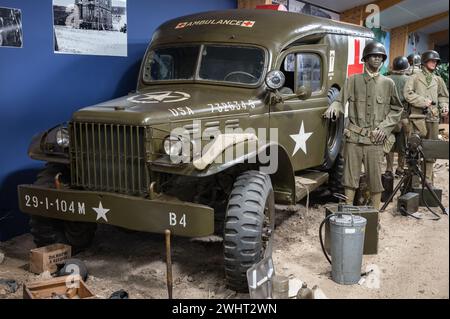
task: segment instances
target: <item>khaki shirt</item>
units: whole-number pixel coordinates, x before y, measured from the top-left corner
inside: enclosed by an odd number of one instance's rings
[[[351,76],[346,82],[336,101],[331,104],[331,107],[343,114],[345,105],[348,101],[348,116],[349,122],[359,127],[372,131],[379,127],[388,137],[392,131],[400,120],[403,111],[403,107],[399,99],[397,91],[394,82],[390,79],[382,75],[371,77],[366,73]],[[348,142],[367,144],[368,145],[373,144],[369,137],[360,135],[352,131],[350,131],[347,137]]]
[[[405,85],[403,92],[406,100],[411,106],[411,113],[410,118],[425,118],[427,117],[435,120],[439,118],[439,108],[448,107],[449,94],[445,84],[442,78],[434,74],[432,76],[432,81],[428,86],[424,72],[428,72],[424,70],[420,73],[410,76]],[[423,114],[423,110],[426,106],[426,100],[434,101],[437,104],[430,107],[431,111],[431,115],[428,116]]]

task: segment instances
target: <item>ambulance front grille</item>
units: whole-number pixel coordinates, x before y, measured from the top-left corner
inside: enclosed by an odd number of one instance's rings
[[[138,126],[111,124],[89,123],[72,122],[69,126],[70,136],[71,180],[72,186],[81,187],[88,190],[106,191],[134,195],[142,195],[147,193],[149,182],[149,176],[146,164],[145,139],[145,127]]]

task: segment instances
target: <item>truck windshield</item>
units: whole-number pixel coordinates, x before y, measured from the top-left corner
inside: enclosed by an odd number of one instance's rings
[[[181,80],[214,81],[252,85],[259,83],[264,70],[265,55],[263,50],[259,48],[251,47],[216,45],[201,45],[196,46],[175,47],[156,49],[150,52],[146,60],[144,71],[144,82]],[[198,75],[196,75],[197,65],[200,63],[198,70]]]

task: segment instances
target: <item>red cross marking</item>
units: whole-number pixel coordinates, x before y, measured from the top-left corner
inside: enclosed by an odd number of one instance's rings
[[[363,68],[364,64],[360,62],[359,56],[360,58],[360,40],[355,38],[354,43],[354,59],[353,64],[349,64],[348,67],[347,73],[347,77],[349,77],[354,74],[358,74],[363,73]]]
[[[253,26],[255,22],[253,21],[245,21],[241,24],[246,27],[251,27]]]

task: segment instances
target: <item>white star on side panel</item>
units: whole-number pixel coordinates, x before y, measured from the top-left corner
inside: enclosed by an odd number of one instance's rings
[[[295,147],[292,156],[294,156],[300,148],[307,155],[307,151],[306,142],[310,137],[313,133],[314,132],[306,133],[305,133],[304,129],[304,125],[303,120],[298,134],[290,135],[290,137],[296,142]]]
[[[110,211],[110,209],[104,209],[100,200],[99,207],[97,208],[92,208],[97,214],[97,216],[96,220],[100,220],[98,219],[103,218],[107,223],[108,221],[106,215],[106,213]]]

